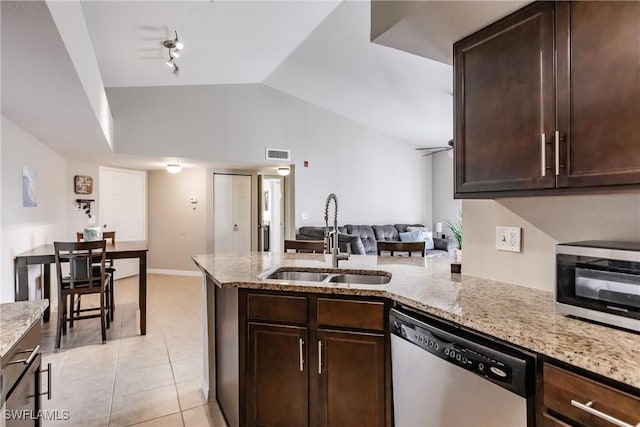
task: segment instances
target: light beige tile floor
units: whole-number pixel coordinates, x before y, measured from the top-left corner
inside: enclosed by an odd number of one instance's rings
[[[55,325],[55,312],[51,317],[52,321],[43,325],[43,364],[52,363],[52,400],[43,400],[44,410],[69,411],[69,419],[65,421],[44,421],[44,426],[168,426],[227,427],[216,403],[207,404],[200,389],[203,365],[202,353],[201,294],[201,278],[195,277],[149,275],[147,299],[147,335],[139,336],[137,321],[138,276],[115,281],[116,308],[114,321],[107,333],[107,344],[101,344],[99,319],[78,321],[63,339],[60,351],[54,353]],[[84,306],[96,306],[97,299],[85,296],[82,302]]]

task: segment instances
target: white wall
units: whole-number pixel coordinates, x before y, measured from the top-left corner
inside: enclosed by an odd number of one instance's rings
[[[88,100],[107,143],[111,148],[113,145],[113,120],[92,43],[81,6],[79,1],[55,1],[47,0],[47,5],[65,46]]]
[[[640,191],[632,194],[514,198],[494,200],[463,200],[463,273],[470,275],[552,291],[555,286],[555,247],[556,243],[585,240],[607,240],[640,241]],[[495,250],[495,229],[497,225],[522,227],[522,253],[513,253]]]
[[[265,147],[291,149],[296,172],[295,194],[296,202],[296,226],[322,224],[324,200],[329,193],[336,192],[340,201],[339,223],[360,223],[431,222],[429,183],[425,181],[427,164],[418,151],[404,142],[288,95],[260,84],[242,85],[194,86],[108,89],[107,93],[114,117],[115,129],[115,149],[118,153],[189,158],[229,166],[250,168],[265,165]],[[308,214],[308,220],[300,220],[302,211]],[[303,166],[303,160],[309,161],[309,168]]]
[[[459,217],[462,207],[462,202],[453,198],[454,188],[453,154],[453,150],[448,151],[438,153],[431,156],[433,164],[432,169],[433,195],[432,201],[433,217],[433,227],[438,222],[443,222],[443,233],[448,236],[453,236],[444,223],[445,220],[454,220]]]
[[[65,176],[66,160],[25,131],[3,116],[1,134],[2,166],[1,170],[2,202],[1,206],[2,230],[2,250],[0,286],[0,302],[9,302],[14,300],[14,274],[13,259],[15,255],[40,244],[51,243],[56,239],[63,239],[66,235],[67,196],[69,189]],[[22,207],[22,166],[31,166],[37,170],[37,207]],[[30,294],[34,292],[36,279],[39,275],[37,266],[30,269],[30,276],[33,280],[30,286]]]

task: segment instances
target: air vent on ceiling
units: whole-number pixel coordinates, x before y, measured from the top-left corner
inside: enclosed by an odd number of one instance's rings
[[[285,161],[289,161],[290,159],[290,150],[282,149],[266,148],[266,159],[268,160]]]

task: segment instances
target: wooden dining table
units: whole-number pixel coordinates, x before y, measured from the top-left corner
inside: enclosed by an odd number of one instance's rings
[[[15,256],[14,261],[16,301],[29,300],[28,277],[28,265],[44,265],[42,288],[43,292],[43,298],[50,298],[51,274],[51,265],[55,263],[55,253],[53,244],[43,244]],[[139,259],[139,298],[140,320],[140,335],[146,335],[146,308],[147,274],[147,259],[148,245],[146,241],[119,241],[113,244],[107,243],[106,248],[106,260],[125,259]],[[49,308],[47,308],[43,316],[45,322],[49,321]]]

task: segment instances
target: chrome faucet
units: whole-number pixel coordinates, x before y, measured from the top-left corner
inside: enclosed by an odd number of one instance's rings
[[[332,192],[326,199],[324,212],[325,226],[325,248],[327,252],[332,254],[332,265],[334,268],[338,268],[338,260],[346,260],[350,257],[348,253],[339,253],[337,217],[338,215],[338,203],[337,196]],[[335,205],[333,231],[329,232],[329,220],[328,211],[331,200],[333,200]]]

